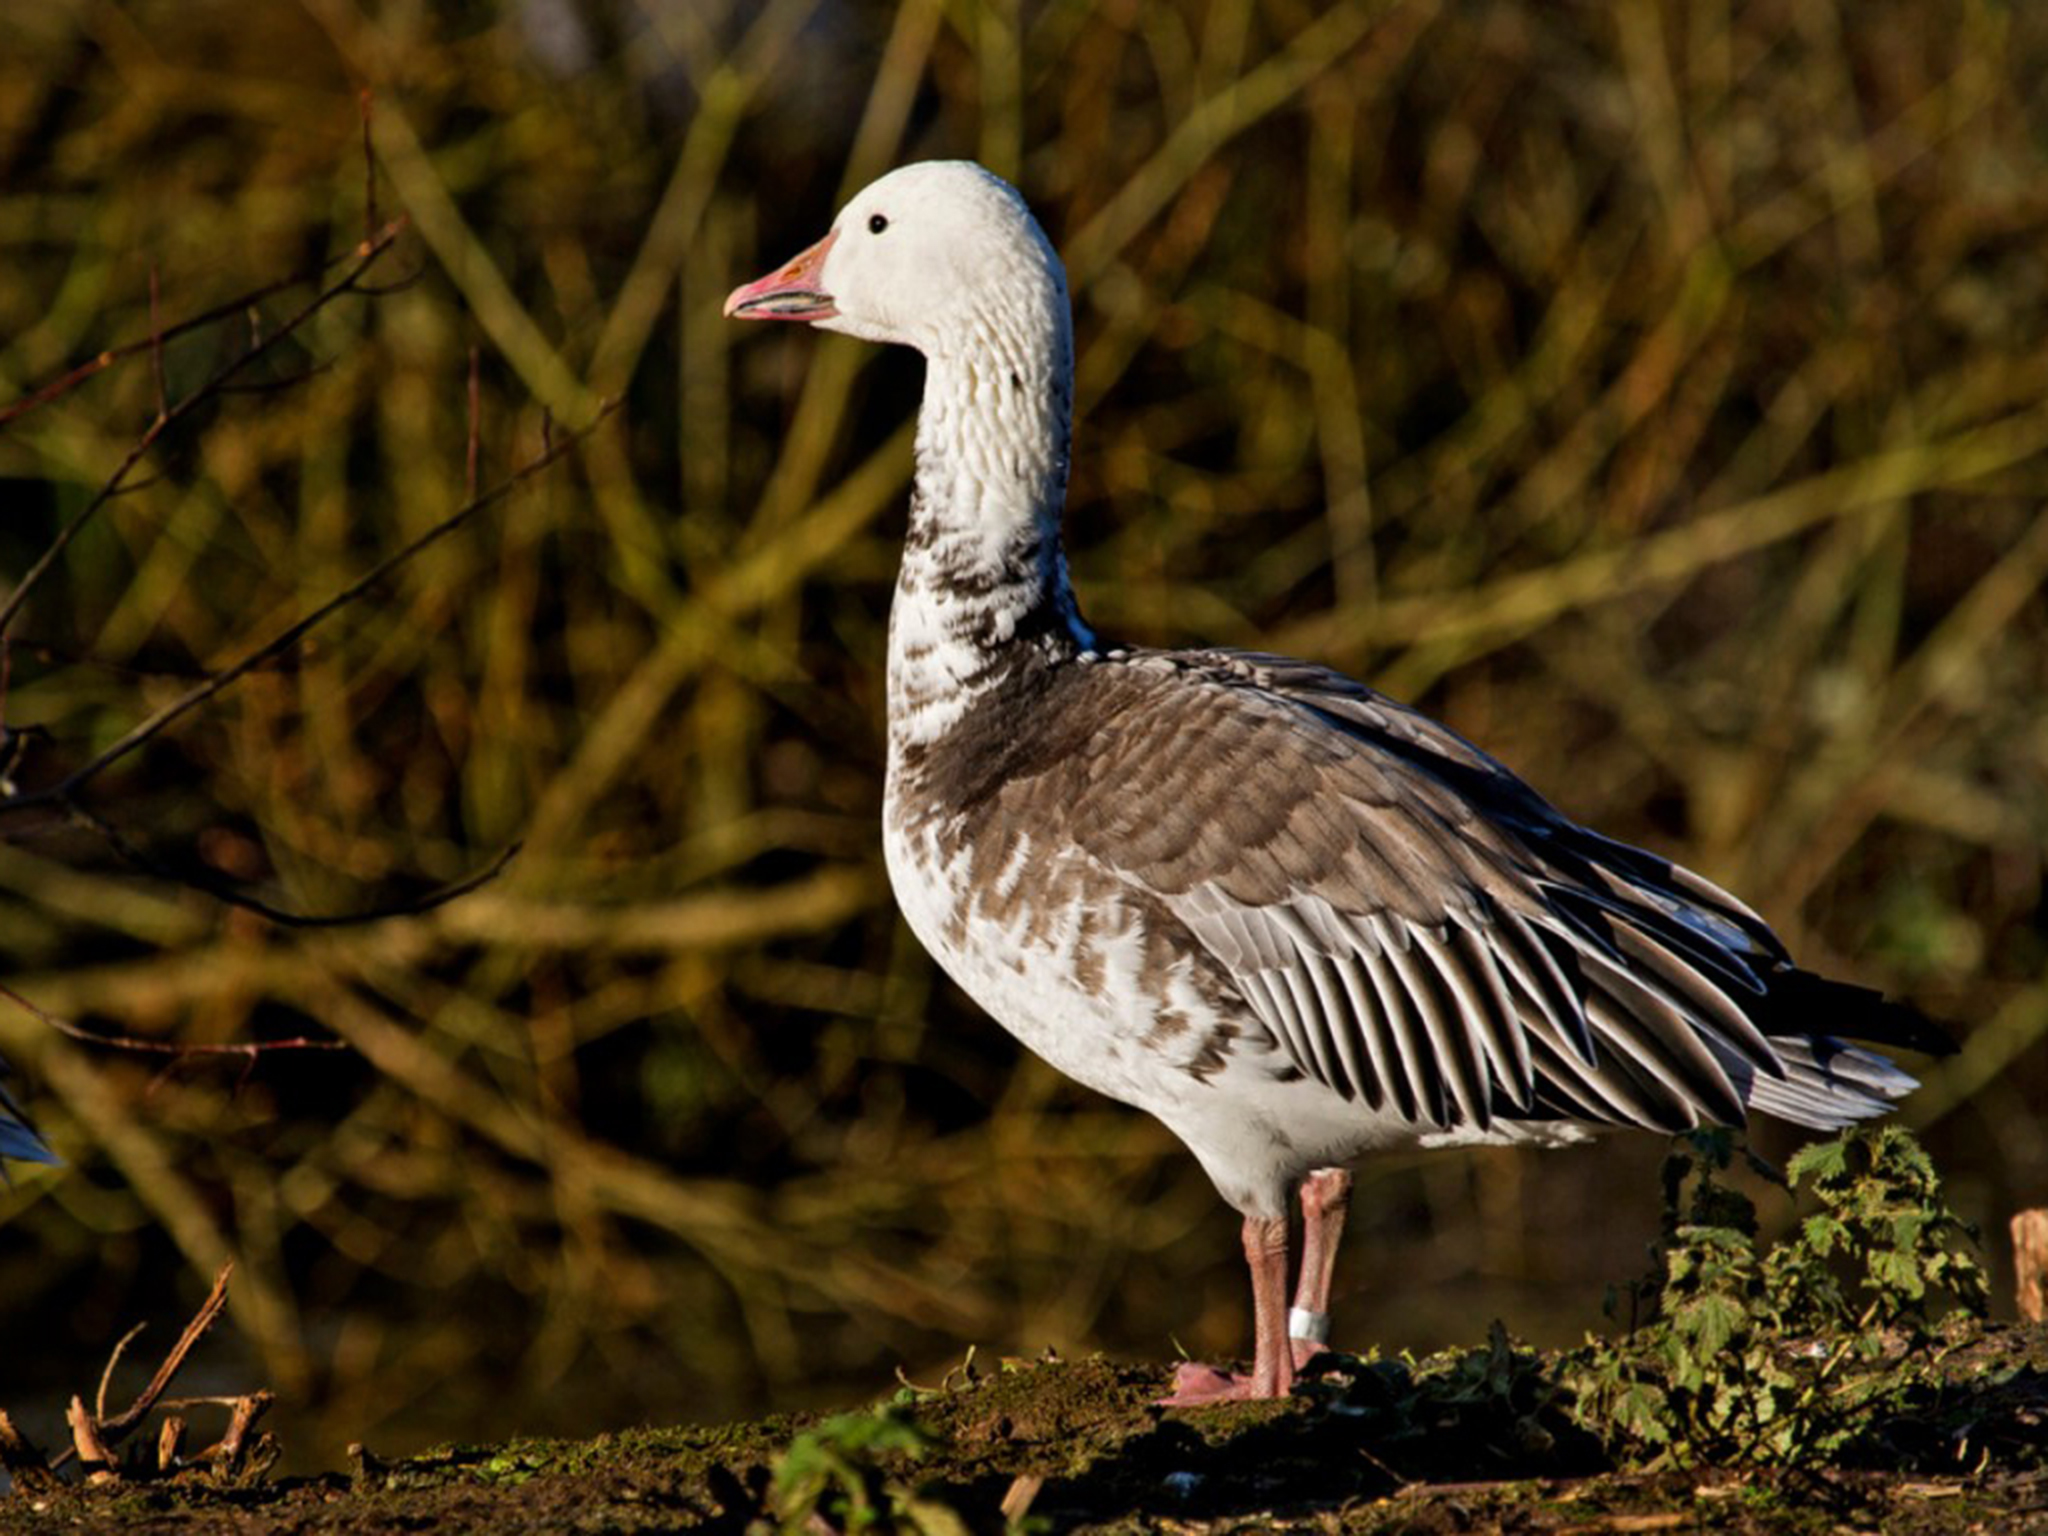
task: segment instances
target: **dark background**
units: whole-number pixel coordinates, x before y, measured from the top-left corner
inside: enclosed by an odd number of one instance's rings
[[[173,1043],[338,1038],[352,1051],[173,1061],[86,1047],[0,1004],[0,1049],[66,1165],[0,1189],[0,1406],[45,1429],[135,1320],[152,1359],[231,1255],[235,1304],[188,1389],[270,1387],[293,1460],[331,1465],[350,1439],[380,1448],[853,1400],[980,1351],[1238,1352],[1250,1343],[1236,1220],[1159,1128],[1056,1080],[940,980],[892,912],[879,862],[883,624],[900,536],[919,363],[837,338],[722,323],[721,297],[822,234],[842,197],[902,160],[972,155],[1020,184],[1073,269],[1082,401],[1067,542],[1090,620],[1120,639],[1254,644],[1322,658],[1433,709],[1591,824],[1689,863],[1757,905],[1809,964],[1907,997],[1966,1040],[1909,1104],[2003,1280],[2005,1218],[2048,1197],[2048,935],[2040,905],[2048,809],[2048,12],[1968,0],[1754,4],[1294,3],[967,4],[104,0],[0,15],[0,403],[150,331],[151,271],[168,323],[348,252],[366,228],[358,88],[372,89],[378,213],[411,221],[378,278],[412,282],[328,306],[253,392],[197,408],[70,550],[14,627],[6,722],[48,726],[21,779],[45,782],[461,504],[474,347],[484,484],[616,395],[622,406],[572,459],[470,523],[322,629],[298,663],[257,673],[92,785],[85,801],[156,858],[308,913],[399,902],[524,842],[507,874],[435,913],[333,931],[283,927],[124,864],[97,835],[46,818],[0,821],[0,980],[46,1011],[96,1030]],[[1586,1153],[1385,1158],[1364,1168],[1341,1280],[1340,1344],[1469,1344],[1493,1316],[1546,1343],[1601,1325],[1603,1288],[1643,1267],[1662,1146],[1629,1138]],[[149,426],[157,401],[148,349],[0,429],[0,568],[14,579]],[[163,349],[174,400],[246,341],[237,319]]]

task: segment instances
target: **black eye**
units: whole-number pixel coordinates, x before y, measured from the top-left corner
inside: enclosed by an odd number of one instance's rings
[[[889,221],[885,216],[878,213],[871,216],[867,223],[870,233],[878,235],[888,228]]]

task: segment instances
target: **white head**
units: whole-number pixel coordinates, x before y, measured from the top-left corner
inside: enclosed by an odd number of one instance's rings
[[[725,315],[749,319],[796,320],[874,341],[909,345],[935,359],[957,352],[991,331],[1067,334],[1068,309],[1063,266],[1021,197],[1010,185],[972,161],[933,161],[903,167],[870,184],[843,208],[826,237],[770,275],[734,290],[725,303]]]

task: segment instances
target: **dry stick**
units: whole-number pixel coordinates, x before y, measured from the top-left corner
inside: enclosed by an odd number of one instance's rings
[[[41,1450],[17,1429],[5,1412],[0,1412],[0,1467],[11,1476],[16,1493],[32,1495],[54,1491],[62,1486]]]
[[[113,1418],[100,1420],[99,1429],[109,1443],[117,1443],[152,1409],[168,1388],[190,1352],[218,1318],[225,1307],[234,1263],[230,1260],[222,1265],[215,1278],[211,1291],[149,1383],[125,1411]]]
[[[291,335],[337,298],[358,289],[359,280],[393,244],[404,225],[403,219],[391,222],[372,239],[358,247],[355,260],[343,276],[325,288],[269,336],[225,364],[173,406],[160,402],[160,413],[125,456],[97,494],[63,526],[0,607],[0,642],[4,640],[28,595],[86,525],[124,488],[129,475],[172,426]],[[149,346],[160,357],[164,333],[154,326]],[[0,425],[9,418],[0,414]]]
[[[223,1467],[229,1473],[239,1469],[249,1432],[273,1403],[273,1394],[265,1390],[258,1390],[234,1399],[230,1422],[222,1438],[209,1454],[217,1455]]]
[[[576,432],[550,440],[544,450],[490,490],[474,498],[240,660],[203,681],[145,719],[83,766],[52,786],[0,802],[0,814],[48,804],[71,804],[76,792],[112,764],[134,752],[179,719],[244,676],[296,646],[306,634],[434,544],[556,462],[619,408],[619,397],[603,401],[590,422]]]
[[[228,1297],[228,1283],[235,1264],[230,1260],[218,1271],[209,1296],[186,1327],[146,1387],[122,1413],[109,1419],[86,1412],[82,1399],[74,1396],[67,1415],[73,1431],[75,1452],[87,1465],[97,1462],[111,1465],[110,1448],[116,1445],[151,1411],[170,1385],[190,1353],[223,1311]],[[62,1466],[72,1452],[57,1457],[51,1466]]]
[[[1020,1474],[1013,1479],[1000,1504],[999,1511],[1007,1523],[1014,1528],[1024,1520],[1044,1483],[1044,1476],[1036,1474]]]
[[[2035,1208],[2018,1213],[2011,1218],[2010,1229],[2013,1242],[2017,1308],[2021,1319],[2031,1322],[2048,1321],[2048,1208]]]
[[[58,1457],[54,1465],[62,1465],[70,1454],[76,1454],[87,1475],[87,1483],[99,1483],[118,1477],[111,1453],[99,1431],[99,1426],[80,1398],[75,1395],[70,1400],[66,1415],[73,1437],[73,1451]]]
[[[138,1323],[119,1340],[113,1350],[103,1371],[95,1399],[94,1413],[96,1417],[103,1420],[106,1415],[106,1398],[112,1375],[128,1345],[146,1329],[146,1323]]]
[[[315,1050],[338,1051],[352,1049],[346,1042],[299,1037],[283,1040],[248,1042],[214,1042],[194,1043],[145,1040],[128,1036],[111,1036],[92,1031],[53,1014],[5,984],[0,984],[0,995],[56,1032],[86,1044],[138,1053],[184,1057],[206,1055],[236,1055],[245,1057],[251,1070],[262,1053],[283,1050]]]
[[[187,1426],[186,1420],[180,1415],[172,1414],[167,1416],[163,1422],[158,1436],[157,1461],[158,1470],[165,1473],[175,1470],[182,1457],[183,1441]]]

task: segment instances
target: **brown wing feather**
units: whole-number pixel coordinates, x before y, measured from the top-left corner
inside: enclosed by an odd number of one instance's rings
[[[1332,672],[1279,658],[1214,651],[1122,653],[1035,672],[990,695],[944,745],[907,764],[935,812],[954,818],[974,849],[1011,850],[1021,827],[1054,824],[1100,874],[1148,896],[1183,944],[1214,958],[1217,989],[1269,1038],[1276,1061],[1339,1092],[1427,1125],[1487,1127],[1497,1114],[1683,1128],[1703,1120],[1740,1120],[1744,1095],[1733,1079],[1783,1078],[1786,1068],[1749,1014],[1787,957],[1756,914],[1699,877],[1574,826],[1500,765],[1444,728]],[[1033,899],[1028,870],[1016,895]]]

